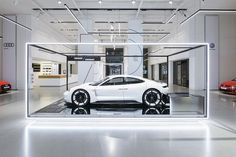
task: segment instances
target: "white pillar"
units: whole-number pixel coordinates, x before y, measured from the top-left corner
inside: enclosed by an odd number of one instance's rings
[[[17,61],[16,65],[17,85],[17,89],[24,89],[25,87],[25,77],[24,77],[26,72],[24,66],[26,62],[25,57],[25,43],[31,41],[31,31],[24,29],[18,26],[17,29],[17,35],[16,39],[17,43],[16,48],[17,51],[16,56]],[[31,15],[17,15],[17,22],[18,22],[26,26],[31,28]],[[29,67],[31,67],[32,62],[30,59],[29,65],[30,63]]]
[[[2,65],[2,70],[3,68],[2,77],[3,79],[10,82],[12,84],[12,88],[15,89],[24,89],[25,85],[25,67],[24,69],[25,63],[25,43],[31,41],[31,31],[27,30],[8,21],[4,20],[3,23],[3,40],[4,46],[3,44]],[[18,15],[16,16],[7,16],[7,17],[28,27],[31,27],[31,16],[29,15]]]
[[[210,79],[211,77],[210,84],[210,89],[218,89],[219,83],[219,46],[219,16],[217,15],[206,15],[205,18],[205,41],[210,44]]]
[[[94,80],[94,61],[80,61],[82,62],[78,62],[78,80],[80,84],[86,82],[93,82]],[[78,53],[94,53],[94,46],[92,45],[79,45],[78,48]],[[81,20],[82,23],[86,30],[87,31],[93,31],[93,24],[92,20]],[[79,42],[88,43],[94,42],[94,40],[92,36],[90,35],[82,35],[81,37],[81,41]]]
[[[129,74],[143,77],[143,58],[141,57],[130,57],[128,58],[124,58],[125,74]],[[142,21],[137,19],[138,20],[129,20],[128,25],[129,31],[132,32],[142,32],[143,30],[142,25]],[[125,55],[143,55],[143,45],[131,45],[127,46],[127,51]],[[128,35],[128,42],[131,43],[142,43],[143,41],[143,37],[139,34],[131,34],[133,35]]]
[[[16,64],[16,25],[11,23],[11,22],[4,20],[3,23],[3,47],[2,62],[2,66],[3,72],[2,70],[3,77],[2,75],[3,80],[5,80],[11,83],[13,89],[17,89],[17,83]],[[7,16],[7,18],[11,19],[15,21],[16,21],[16,16]]]

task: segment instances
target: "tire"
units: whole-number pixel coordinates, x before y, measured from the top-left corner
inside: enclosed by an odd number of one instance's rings
[[[170,113],[170,108],[166,108],[162,110],[161,114],[169,115]]]
[[[83,106],[85,106],[89,104],[90,102],[90,97],[87,91],[82,89],[77,89],[79,90],[75,90],[72,95],[71,98],[73,104],[80,107]]]
[[[90,114],[90,113],[87,109],[80,107],[79,107],[75,109],[74,114],[85,115]]]
[[[144,111],[143,114],[148,115],[156,115],[160,114],[159,110],[158,109],[153,107],[154,108],[149,108]]]
[[[144,92],[142,100],[143,100],[143,104],[149,107],[154,107],[159,105],[161,101],[162,95],[160,91],[156,89],[149,89]]]

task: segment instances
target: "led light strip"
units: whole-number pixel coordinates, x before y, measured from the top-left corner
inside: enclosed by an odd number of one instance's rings
[[[191,15],[180,23],[180,25],[182,25],[186,23],[187,22],[200,13],[236,13],[236,10],[232,10],[222,9],[200,9],[198,10]]]
[[[209,95],[210,89],[209,91],[210,77],[210,73],[209,64],[210,66],[209,52],[210,52],[208,43],[30,43],[31,42],[25,44],[26,50],[25,57],[26,61],[25,68],[26,72],[25,81],[25,97],[26,101],[25,108],[25,113],[26,119],[43,120],[47,120],[46,121],[50,120],[55,121],[73,121],[86,123],[90,122],[90,123],[95,120],[95,122],[107,122],[112,123],[115,121],[117,121],[121,123],[130,122],[146,123],[149,122],[157,122],[180,121],[193,121],[204,120],[209,118]],[[164,45],[171,46],[176,46],[174,45],[181,46],[197,46],[202,45],[207,47],[207,76],[207,90],[206,88],[207,94],[207,104],[206,102],[207,108],[207,112],[206,117],[200,118],[193,118],[188,116],[172,118],[161,117],[155,118],[151,117],[137,118],[110,118],[92,117],[88,118],[84,117],[65,117],[67,118],[59,117],[29,117],[28,115],[29,111],[28,100],[28,76],[29,78],[28,68],[29,60],[28,55],[28,50],[30,45],[105,45],[109,46],[110,45],[114,45],[115,44],[118,46],[133,45],[142,45],[147,46],[145,45],[160,46],[166,46]]]
[[[7,18],[6,16],[0,14],[0,17],[3,18],[3,19],[15,24],[18,26],[19,26],[29,31],[32,31],[32,29],[19,23],[15,21],[10,19],[11,18]]]
[[[72,16],[77,22],[86,34],[88,34],[88,33],[82,24],[79,20],[73,13],[65,3],[64,5],[65,7],[69,12]]]
[[[175,19],[176,15],[177,14],[174,14],[164,23],[167,24],[172,20],[173,20],[174,17]]]

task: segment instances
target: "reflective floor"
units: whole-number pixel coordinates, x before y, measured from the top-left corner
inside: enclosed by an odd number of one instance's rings
[[[101,121],[96,123],[70,122],[63,122],[59,120],[55,122],[48,122],[44,120],[39,121],[25,120],[24,92],[20,91],[2,95],[0,95],[0,157],[49,157],[80,156],[86,157],[101,156],[117,156],[128,157],[133,156],[137,157],[150,156],[160,156],[165,157],[169,156],[184,157],[234,157],[236,156],[236,151],[235,147],[236,143],[236,126],[235,122],[236,118],[236,97],[222,94],[217,91],[212,91],[210,95],[210,119],[206,121],[194,122],[153,122],[145,123],[139,122],[127,123],[114,123]],[[53,99],[48,97],[47,100]]]
[[[63,100],[63,92],[65,91],[65,87],[57,88],[59,87],[36,87],[30,90],[29,91],[29,104],[28,102],[30,116],[35,117],[84,117],[135,117],[133,118],[142,117],[146,117],[152,115],[152,117],[174,118],[179,117],[193,117],[191,118],[200,117],[204,117],[206,114],[205,110],[206,102],[206,91],[190,91],[186,88],[174,85],[176,86],[170,86],[167,91],[168,96],[165,96],[166,99],[164,99],[155,107],[147,107],[146,105],[140,104],[131,103],[127,104],[101,104],[103,103],[95,104],[91,104],[84,107],[79,108],[72,106],[70,103],[68,108],[65,106],[65,102]],[[70,85],[75,86],[76,84]]]

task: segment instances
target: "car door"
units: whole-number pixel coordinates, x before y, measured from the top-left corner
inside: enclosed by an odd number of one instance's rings
[[[142,101],[142,95],[146,89],[146,85],[145,81],[142,80],[137,78],[130,77],[126,77],[124,78],[125,84],[123,85],[124,93],[124,101],[137,101],[141,103]]]
[[[112,78],[103,83],[99,86],[96,87],[95,92],[97,99],[97,101],[122,101],[123,103],[123,91],[124,77],[114,77],[116,78]]]

